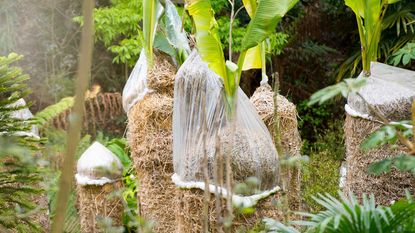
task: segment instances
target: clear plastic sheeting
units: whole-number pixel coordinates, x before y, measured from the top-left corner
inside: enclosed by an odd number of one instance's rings
[[[77,164],[77,173],[75,177],[79,185],[99,185],[101,186],[108,183],[112,183],[118,180],[122,177],[122,173],[123,169],[122,164],[118,157],[115,155],[108,149],[99,142],[94,142],[81,156]]]
[[[137,62],[134,67],[132,72],[129,77],[123,90],[122,99],[123,108],[126,113],[140,100],[142,100],[145,96],[150,90],[147,84],[147,69],[148,71],[147,60],[145,54],[144,49],[140,52],[140,56]]]
[[[412,101],[415,99],[415,72],[399,68],[376,62],[372,62],[371,69],[371,76],[367,79],[367,83],[359,92],[368,103],[376,109],[377,109],[390,120],[395,121],[406,120],[410,118]],[[370,110],[366,102],[361,97],[356,94],[350,94],[348,98],[348,102],[346,106],[346,112],[352,116],[364,118],[370,120],[377,119],[375,114]]]
[[[25,108],[12,112],[10,117],[23,120],[28,120],[33,118],[34,117],[30,110],[28,108]],[[32,129],[28,132],[16,132],[15,135],[18,136],[25,136],[32,137],[38,139],[39,139],[39,130],[37,126],[34,125],[30,128]],[[27,105],[24,99],[21,98],[10,106],[11,107],[20,107],[25,106]]]
[[[224,94],[222,80],[218,75],[209,69],[206,63],[202,61],[199,55],[194,51],[178,71],[175,84],[173,119],[173,159],[175,175],[173,181],[178,186],[184,188],[195,187],[202,188],[204,186],[199,184],[207,179],[210,185],[218,185],[221,190],[225,190],[225,159],[227,155],[231,155],[231,164],[234,184],[243,183],[250,177],[256,177],[256,183],[249,191],[234,196],[234,198],[254,196],[263,193],[269,195],[278,190],[279,172],[279,158],[269,133],[250,101],[240,88],[238,92],[235,124],[231,124],[225,111]],[[207,178],[203,172],[203,167],[207,164]],[[223,180],[222,186],[216,181]]]

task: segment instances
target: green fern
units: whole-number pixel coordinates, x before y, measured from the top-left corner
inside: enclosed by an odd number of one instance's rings
[[[404,233],[415,233],[415,204],[409,195],[407,199],[394,203],[391,207],[379,206],[376,205],[372,194],[369,198],[364,194],[362,198],[363,200],[361,204],[352,193],[347,198],[344,194],[340,193],[341,199],[337,199],[330,195],[320,195],[315,200],[325,209],[315,214],[307,213],[299,213],[307,218],[307,220],[301,221],[293,221],[289,225],[306,226],[308,229],[304,232],[347,233]],[[286,226],[272,219],[265,219],[264,221],[269,230],[266,232],[275,232],[298,233],[300,232],[290,226]]]
[[[69,109],[73,106],[74,102],[74,98],[72,97],[67,97],[62,99],[57,103],[47,107],[41,111],[37,113],[36,112],[35,118],[36,122],[40,125],[44,125],[49,122],[53,119],[58,116],[63,112]]]

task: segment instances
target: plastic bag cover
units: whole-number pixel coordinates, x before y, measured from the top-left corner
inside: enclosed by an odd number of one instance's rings
[[[371,67],[371,76],[367,79],[367,83],[359,92],[367,101],[371,105],[381,111],[388,119],[393,121],[406,120],[410,118],[412,101],[415,99],[415,72],[399,68],[376,62],[372,62]],[[375,119],[375,114],[371,112],[368,106],[361,97],[356,94],[351,94],[348,98],[348,102],[345,108],[347,113],[352,116],[359,117],[371,120]]]
[[[205,177],[203,172],[204,160],[206,154],[208,169],[208,181],[211,186],[210,192],[218,174],[226,174],[225,170],[218,169],[221,165],[225,168],[223,155],[231,153],[233,179],[235,184],[244,183],[248,177],[256,177],[255,191],[240,194],[239,197],[265,196],[260,193],[268,195],[278,190],[279,159],[268,130],[247,97],[241,89],[238,90],[238,95],[236,115],[236,126],[232,127],[225,111],[222,79],[215,73],[208,68],[207,64],[203,62],[198,54],[194,51],[178,71],[175,82],[173,121],[173,158],[175,174],[172,179],[177,185],[183,188],[204,188]],[[219,134],[219,143],[215,140]],[[225,193],[225,187],[219,187]],[[220,153],[214,153],[219,149]]]
[[[148,69],[146,56],[145,55],[144,49],[140,52],[140,56],[137,62],[134,67],[132,72],[129,77],[123,90],[122,98],[122,102],[124,110],[127,113],[138,101],[143,99],[144,97],[150,90],[147,85],[147,69]]]
[[[34,116],[28,108],[24,108],[13,112],[11,113],[11,117],[14,118],[24,120],[26,120],[34,118]],[[34,124],[31,128],[30,132],[16,132],[15,135],[18,136],[25,136],[32,137],[38,139],[39,139],[39,130],[37,126],[35,125]],[[27,105],[25,100],[22,98],[9,106],[11,107],[18,107],[25,106]]]

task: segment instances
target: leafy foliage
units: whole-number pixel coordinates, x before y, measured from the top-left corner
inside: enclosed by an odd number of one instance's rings
[[[356,79],[346,79],[341,82],[331,86],[329,86],[313,94],[310,98],[309,105],[312,105],[317,103],[321,104],[334,97],[341,94],[343,97],[347,97],[350,93],[354,93],[361,89],[366,83],[366,80],[363,78],[358,78]]]
[[[40,211],[34,201],[34,197],[42,191],[37,186],[42,179],[37,162],[33,156],[33,151],[21,145],[21,141],[12,136],[6,137],[0,136],[0,188],[0,207],[2,211],[0,213],[0,230],[13,229],[19,232],[41,232],[41,226],[33,220],[33,215]]]
[[[143,0],[143,25],[144,47],[146,55],[147,61],[150,67],[153,65],[153,48],[154,40],[158,24],[159,18],[163,12],[163,8],[158,0]]]
[[[134,65],[143,46],[142,39],[143,41],[143,35],[139,23],[142,19],[142,0],[112,0],[109,7],[96,8],[94,11],[94,21],[96,33],[96,39],[104,43],[108,50],[116,55],[112,61],[116,63],[127,63],[130,67]],[[75,17],[76,22],[82,23],[82,17]]]
[[[394,146],[398,139],[398,131],[404,138],[409,138],[413,137],[412,122],[408,121],[401,121],[399,122],[393,122],[389,124],[382,127],[374,132],[361,144],[361,148],[364,150],[372,149],[386,144],[390,144]],[[392,167],[394,167],[400,171],[405,172],[412,172],[415,176],[415,156],[403,154],[401,155],[392,157],[375,162],[370,165],[368,169],[369,172],[376,175],[380,175],[391,171]]]
[[[340,176],[339,169],[344,158],[345,150],[344,145],[343,124],[343,120],[337,120],[332,122],[326,123],[329,126],[323,126],[322,122],[319,123],[320,127],[328,127],[323,130],[321,129],[317,129],[313,132],[309,132],[310,134],[314,133],[315,141],[310,141],[306,139],[303,139],[303,148],[300,154],[309,155],[309,162],[302,165],[301,188],[302,186],[301,195],[303,200],[307,207],[308,211],[313,212],[321,210],[323,208],[312,198],[319,193],[329,193],[330,195],[337,196],[337,192],[339,188],[339,180]]]
[[[415,18],[415,4],[410,0],[402,0],[390,5],[388,5],[386,13],[382,22],[380,39],[376,58],[385,62],[390,61],[396,61],[389,58],[395,54],[409,42],[413,42],[415,35],[413,29]],[[338,71],[337,80],[341,80],[343,78],[349,76],[347,74],[354,75],[361,70],[360,62],[362,58],[360,51],[356,50],[351,53],[349,57],[343,62]],[[360,45],[355,48],[360,50]]]
[[[7,229],[12,229],[19,232],[41,232],[41,227],[33,220],[33,214],[36,214],[40,209],[34,202],[35,196],[40,193],[39,183],[42,179],[40,161],[35,160],[34,153],[39,149],[38,140],[29,137],[16,135],[17,132],[22,132],[29,131],[33,125],[33,121],[29,120],[24,120],[12,117],[12,112],[28,107],[26,106],[16,106],[16,102],[27,95],[29,91],[25,81],[29,78],[17,67],[12,65],[22,57],[15,54],[11,54],[7,57],[0,57],[0,159],[0,209],[3,210],[0,214],[0,231]]]
[[[340,193],[340,201],[329,194],[321,195],[314,199],[325,209],[315,214],[307,213],[299,213],[307,218],[307,220],[301,221],[294,221],[289,224],[292,225],[307,226],[306,232],[323,232],[327,233],[334,232],[338,233],[345,232],[352,232],[356,233],[363,232],[383,233],[406,232],[415,232],[415,220],[413,216],[415,213],[415,204],[412,199],[412,197],[395,203],[391,207],[376,206],[374,197],[370,195],[369,199],[366,195],[362,196],[363,201],[361,205],[353,194],[349,194],[349,199],[344,194]],[[299,231],[290,226],[286,226],[274,220],[266,219],[265,222],[270,232],[300,233]]]
[[[258,2],[257,9],[250,22],[248,26],[247,31],[244,38],[242,42],[242,50],[246,50],[259,44],[267,38],[275,29],[278,23],[282,18],[299,0],[286,0],[278,1],[268,0],[263,0]]]
[[[405,66],[409,64],[413,60],[415,60],[415,43],[407,43],[404,47],[400,49],[395,53],[393,55],[392,61],[394,66],[396,66],[400,64],[401,63]]]
[[[390,124],[384,126],[377,130],[373,133],[367,138],[365,140],[361,145],[362,150],[368,150],[380,146],[387,144],[394,144],[396,143],[398,139],[397,132],[401,132],[404,137],[411,137],[413,133],[412,128],[412,123],[409,121],[402,121],[398,122],[393,122]]]
[[[384,173],[387,173],[391,171],[392,167],[394,167],[400,171],[405,172],[410,172],[414,174],[415,176],[415,156],[407,155],[404,154],[399,156],[395,157],[388,158],[371,164],[368,169],[368,172],[376,175],[380,175]]]
[[[18,100],[27,96],[30,92],[26,83],[25,82],[30,78],[26,75],[22,74],[21,69],[11,65],[23,57],[13,53],[5,57],[0,57],[0,114],[0,130],[1,134],[8,136],[12,135],[20,131],[30,131],[31,125],[24,122],[20,119],[13,118],[11,115],[14,112],[23,109],[28,107],[26,106],[19,106],[15,104]]]
[[[197,0],[191,1],[187,8],[189,14],[192,18],[195,25],[196,31],[196,36],[197,46],[200,54],[204,61],[208,63],[210,69],[211,69],[224,79],[225,83],[225,88],[228,88],[229,84],[227,84],[227,75],[222,45],[218,33],[218,26],[216,21],[214,17],[214,13],[209,0]]]
[[[72,107],[74,103],[74,98],[72,97],[67,97],[62,99],[57,103],[47,107],[41,111],[36,113],[35,118],[37,122],[37,124],[42,125],[43,125],[47,123],[60,114],[65,111]]]

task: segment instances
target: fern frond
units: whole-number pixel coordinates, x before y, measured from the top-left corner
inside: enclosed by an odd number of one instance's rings
[[[47,107],[41,111],[35,114],[35,119],[38,125],[43,125],[57,117],[62,113],[68,110],[73,106],[74,102],[74,97],[67,97],[62,99],[57,103]]]

